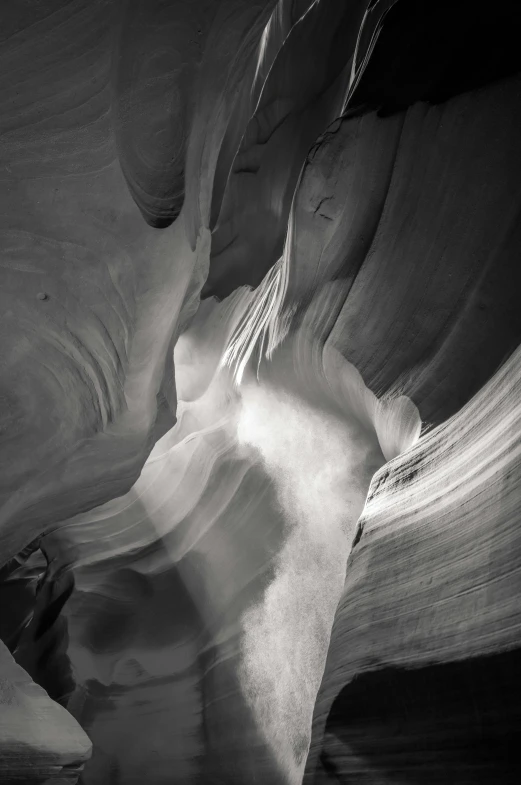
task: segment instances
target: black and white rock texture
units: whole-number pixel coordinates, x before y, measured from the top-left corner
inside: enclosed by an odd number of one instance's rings
[[[4,0],[0,19],[0,781],[18,783],[80,782],[84,785],[294,784],[509,785],[520,781],[520,513],[521,73],[517,0],[480,4],[462,0]]]

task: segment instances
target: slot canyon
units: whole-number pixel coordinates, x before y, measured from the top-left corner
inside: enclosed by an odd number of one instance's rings
[[[257,0],[2,0],[0,14],[0,785],[516,785],[521,779],[521,26],[518,0]]]

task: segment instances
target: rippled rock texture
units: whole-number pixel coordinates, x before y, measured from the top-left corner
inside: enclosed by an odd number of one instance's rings
[[[348,565],[342,599],[337,610],[325,674],[315,710],[314,740],[306,782],[334,781],[455,783],[517,782],[521,771],[517,750],[521,731],[519,653],[519,595],[521,572],[519,532],[521,455],[519,450],[521,355],[518,350],[476,397],[455,416],[422,438],[406,455],[391,462],[375,476]]]
[[[176,403],[171,348],[207,272],[209,248],[209,204],[218,154],[240,84],[248,85],[254,77],[253,54],[274,2],[160,3],[50,0],[46,2],[8,3],[2,35],[2,189],[2,395],[7,445],[2,453],[1,542],[4,553],[12,556],[42,531],[42,518],[52,522],[121,494],[132,487],[155,440],[158,408],[168,428],[174,423]],[[189,188],[182,217],[172,224],[181,207],[185,163]],[[151,226],[173,224],[162,233]]]
[[[459,0],[7,0],[0,12],[0,370],[0,771],[6,782],[77,782],[87,785],[403,783],[434,785],[519,782],[517,749],[521,731],[519,669],[520,354],[521,71],[516,1],[500,0],[494,6]]]

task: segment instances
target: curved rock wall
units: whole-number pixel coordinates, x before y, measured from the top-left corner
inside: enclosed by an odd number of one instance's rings
[[[519,593],[521,574],[518,519],[521,460],[519,437],[520,416],[521,354],[519,349],[491,380],[459,413],[424,437],[404,455],[389,463],[375,475],[360,523],[358,542],[349,560],[342,599],[337,610],[325,672],[315,709],[312,745],[305,782],[353,781],[455,783],[517,782],[520,769],[515,751],[521,729],[519,663]]]
[[[63,611],[69,628],[67,651],[76,685],[67,706],[93,739],[95,753],[84,774],[85,783],[101,783],[113,776],[123,783],[168,781],[175,766],[177,781],[298,782],[302,779],[314,700],[322,674],[334,611],[341,593],[348,550],[374,469],[418,438],[420,424],[403,405],[379,404],[356,372],[337,352],[323,357],[320,367],[313,364],[322,354],[309,332],[291,336],[274,362],[263,368],[259,382],[249,373],[240,389],[235,387],[231,370],[217,366],[209,379],[210,354],[220,359],[232,331],[253,296],[246,291],[211,309],[207,306],[180,340],[175,354],[179,385],[190,400],[180,400],[178,425],[158,442],[130,494],[68,522],[42,542],[58,574],[69,565],[75,587]],[[189,359],[191,354],[206,358],[199,374]]]
[[[288,256],[287,303],[308,302],[322,282],[337,280],[344,282],[332,307],[324,310],[321,328],[360,371],[369,387],[380,395],[391,390],[404,392],[416,402],[426,423],[437,425],[460,408],[483,384],[521,340],[521,325],[517,303],[521,272],[517,260],[521,203],[518,138],[519,77],[453,98],[439,107],[418,103],[406,111],[381,119],[376,112],[336,121],[314,147],[309,156],[296,195]],[[396,302],[408,303],[397,315]]]
[[[6,777],[51,777],[74,781],[90,747],[61,702],[89,733],[95,750],[82,776],[85,785],[187,783],[411,782],[508,783],[520,780],[514,754],[519,737],[518,499],[520,230],[519,61],[514,0],[478,8],[471,0],[281,1],[13,0],[1,14],[0,224],[1,324],[0,634],[19,666],[5,653],[5,673],[22,666],[3,700],[21,730],[2,739]],[[68,739],[65,750],[42,722],[41,699]]]
[[[107,2],[48,2],[40,5],[11,3],[1,52],[3,73],[12,75],[2,85],[2,265],[3,269],[2,306],[3,338],[1,352],[4,445],[2,469],[0,544],[5,562],[49,525],[125,492],[133,485],[158,434],[154,431],[159,407],[163,413],[160,431],[172,425],[176,416],[172,355],[177,330],[187,319],[207,272],[209,248],[209,210],[201,212],[200,204],[209,202],[217,154],[241,79],[247,77],[240,63],[248,59],[253,78],[256,48],[273,3],[222,2],[211,9],[201,1],[185,18],[186,3],[159,4]],[[184,214],[167,232],[157,232],[142,221],[126,184],[152,224],[163,223],[162,209],[177,211],[180,170],[171,155],[184,158],[184,138],[190,139],[188,179],[194,184]],[[192,91],[183,70],[160,59],[160,43],[172,28],[189,51],[177,55],[198,77]],[[173,89],[179,81],[190,96],[190,108],[175,101],[175,114],[168,113],[160,86],[164,81]],[[144,162],[139,141],[166,118],[168,122],[162,138]],[[132,69],[126,66],[145,9],[149,21]],[[158,173],[170,160],[168,196]],[[147,94],[145,123],[139,106],[143,92]],[[179,16],[185,20],[191,35],[176,24]],[[202,176],[199,156],[209,156],[205,162]],[[174,124],[179,145],[168,130]],[[152,48],[157,59],[145,56]]]

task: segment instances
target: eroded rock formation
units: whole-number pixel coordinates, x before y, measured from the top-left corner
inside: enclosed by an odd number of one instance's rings
[[[518,33],[514,0],[478,7],[469,0],[216,0],[11,0],[1,12],[0,225],[1,410],[0,479],[0,676],[3,680],[0,772],[17,781],[74,782],[93,748],[80,779],[84,785],[223,783],[515,783],[520,774],[514,753],[519,735],[519,401],[521,173]]]
[[[520,731],[519,626],[518,611],[521,563],[518,525],[520,502],[518,491],[521,468],[519,437],[521,356],[519,349],[471,402],[377,474],[359,526],[358,541],[347,567],[343,597],[337,611],[322,688],[315,710],[315,745],[309,760],[309,782],[329,782],[329,774],[343,781],[376,780],[383,782],[516,782],[521,771],[516,752]]]
[[[6,785],[22,782],[32,785],[43,782],[62,783],[75,783],[85,761],[90,757],[91,743],[85,733],[66,710],[50,699],[44,690],[32,681],[27,674],[14,660],[4,644],[0,640],[0,776]]]

